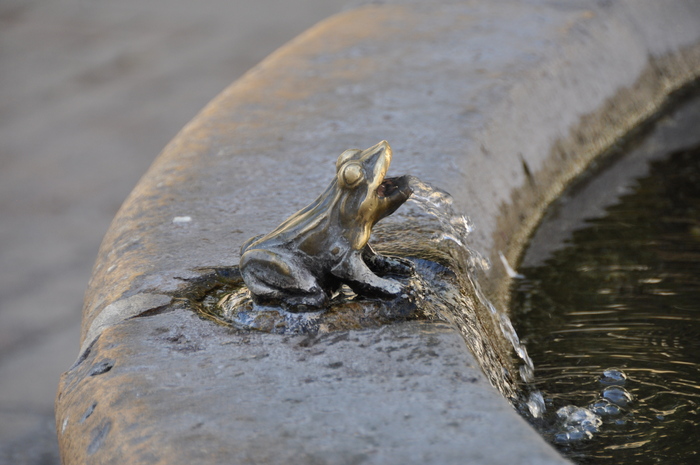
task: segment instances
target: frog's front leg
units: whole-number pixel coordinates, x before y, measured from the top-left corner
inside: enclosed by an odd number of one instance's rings
[[[341,262],[331,269],[331,273],[353,289],[357,294],[373,296],[375,295],[390,296],[395,296],[403,293],[403,286],[396,280],[380,277],[371,270],[364,261],[362,257],[362,253],[358,251],[355,251],[345,256]]]
[[[379,254],[367,243],[362,252],[362,258],[369,268],[376,273],[383,274],[396,274],[406,276],[412,276],[415,272],[415,265],[410,261],[402,258],[385,256]]]
[[[251,249],[242,254],[240,265],[241,274],[251,293],[254,301],[261,304],[272,303],[285,303],[293,307],[302,305],[317,308],[328,306],[329,298],[320,285],[314,275],[293,257],[286,256],[267,249]]]

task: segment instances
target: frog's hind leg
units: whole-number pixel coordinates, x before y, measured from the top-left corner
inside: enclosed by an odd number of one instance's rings
[[[389,296],[391,297],[399,295],[403,292],[403,287],[398,281],[388,278],[383,278],[375,274],[362,259],[361,252],[355,252],[349,255],[330,271],[343,282],[353,289],[357,294],[369,296]]]
[[[329,297],[319,284],[315,276],[305,268],[287,260],[272,251],[261,249],[252,249],[245,252],[241,259],[240,266],[241,274],[252,295],[254,302],[262,304],[286,304],[294,312],[294,307],[305,306],[316,308],[326,307],[329,301]]]

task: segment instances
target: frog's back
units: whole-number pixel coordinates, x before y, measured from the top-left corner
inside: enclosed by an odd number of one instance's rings
[[[241,249],[241,253],[254,248],[270,249],[289,248],[307,241],[311,235],[319,237],[328,232],[335,216],[334,207],[341,195],[335,179],[322,195],[303,209],[292,215],[270,233],[252,238]]]

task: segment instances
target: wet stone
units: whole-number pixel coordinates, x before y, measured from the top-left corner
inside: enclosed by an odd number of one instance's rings
[[[432,288],[448,286],[457,287],[456,281],[449,282],[449,270],[442,274],[448,281],[440,284],[426,282],[420,275],[427,274],[425,270],[439,265],[423,260],[413,259],[416,275],[409,277],[394,276],[405,288],[405,293],[393,298],[369,298],[356,295],[350,288],[343,286],[338,294],[333,297],[327,308],[314,311],[291,311],[279,306],[268,306],[255,303],[248,289],[243,284],[238,267],[211,271],[196,280],[179,294],[187,302],[187,306],[202,316],[223,325],[239,329],[252,329],[269,333],[284,335],[312,334],[377,327],[394,322],[419,320],[436,321],[441,319],[431,300],[436,298]]]

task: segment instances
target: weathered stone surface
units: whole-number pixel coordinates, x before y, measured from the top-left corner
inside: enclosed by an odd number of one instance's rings
[[[164,314],[136,319],[104,331],[83,361],[64,378],[58,404],[71,407],[59,410],[59,433],[72,458],[88,463],[377,463],[425,464],[508,463],[514,455],[528,458],[521,463],[544,464],[561,462],[560,457],[539,438],[489,384],[469,354],[460,335],[446,324],[404,323],[373,330],[327,333],[322,335],[285,337],[257,332],[238,334],[200,319],[185,309]],[[508,438],[513,444],[505,449],[476,446],[493,442],[494,437]],[[494,417],[508,418],[510,422],[493,421]]]
[[[171,142],[127,200],[105,238],[86,299],[83,326],[83,360],[63,376],[57,403],[57,424],[64,463],[282,463],[563,463],[495,392],[489,392],[475,369],[476,363],[453,330],[442,325],[412,323],[359,332],[337,333],[308,341],[258,333],[242,336],[160,303],[142,307],[148,316],[134,319],[141,294],[164,295],[181,287],[183,278],[197,276],[197,267],[226,266],[239,262],[238,247],[246,239],[274,227],[278,222],[310,201],[304,193],[321,191],[333,170],[334,154],[387,139],[394,149],[393,173],[413,174],[454,194],[458,209],[469,213],[477,227],[471,246],[494,258],[500,250],[513,262],[542,211],[568,181],[623,134],[658,110],[672,92],[700,76],[700,4],[691,0],[660,4],[654,1],[572,2],[530,1],[396,2],[360,7],[327,20],[285,46],[222,93]],[[507,283],[501,267],[493,266],[488,294],[497,301]],[[431,337],[440,342],[430,356]]]

